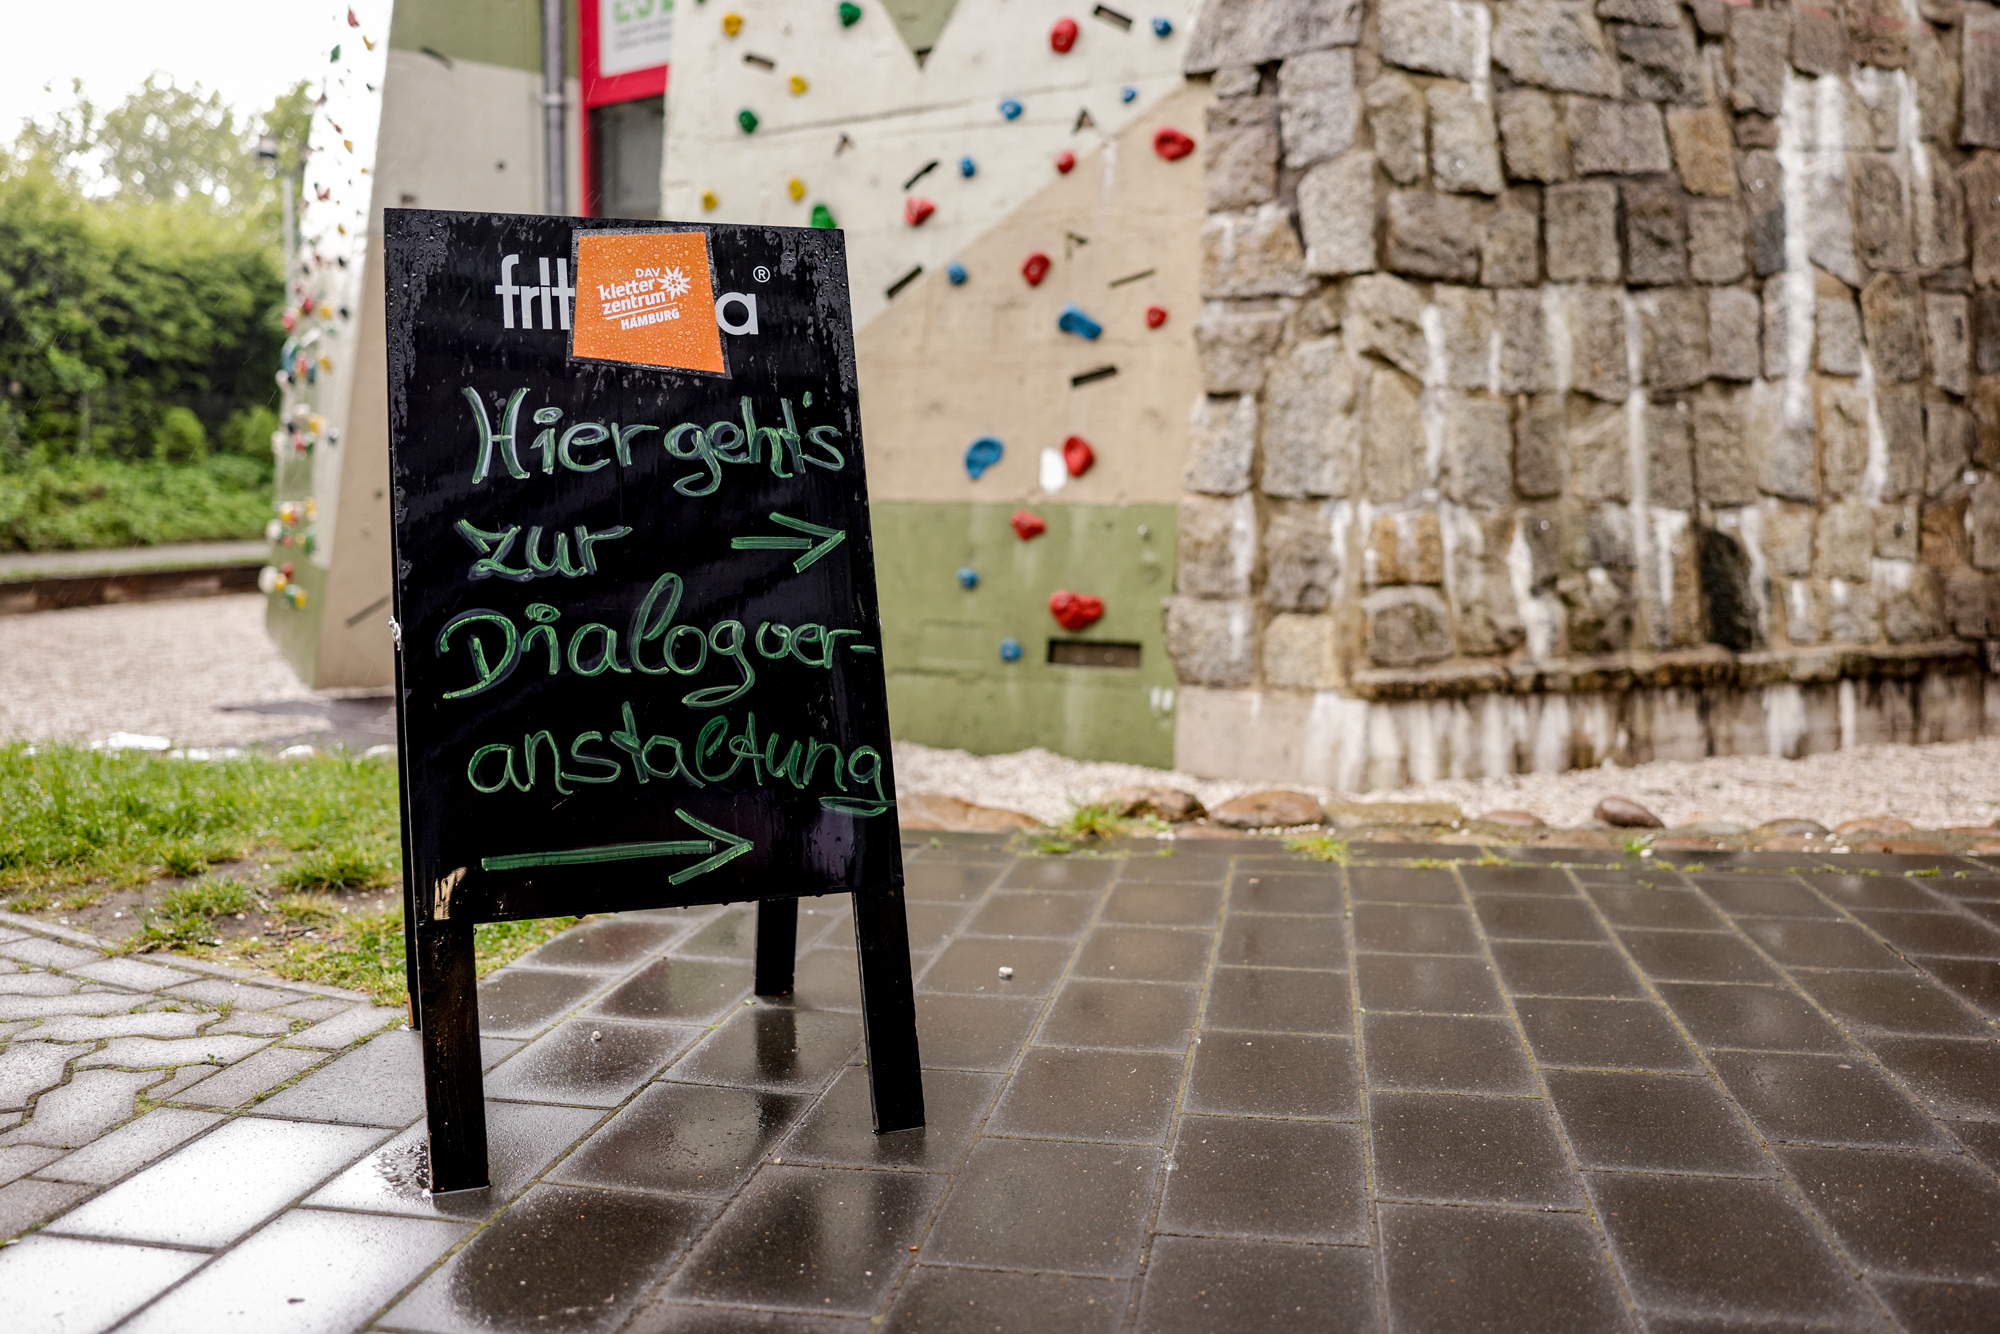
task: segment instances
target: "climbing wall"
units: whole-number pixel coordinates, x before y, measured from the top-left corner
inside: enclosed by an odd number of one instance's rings
[[[1180,76],[1182,13],[966,0],[955,6],[708,6],[682,11],[669,102],[665,197],[668,216],[842,227],[849,251],[892,714],[898,737],[985,752],[1045,746],[1068,754],[1163,764],[1171,759],[1176,686],[1160,633],[1162,600],[1170,590],[1197,296],[1197,238],[1203,216],[1199,127],[1208,93]]]
[[[1168,639],[1182,685],[1179,760],[1199,773],[1293,777],[1347,787],[1721,753],[1778,753],[1978,735],[2000,717],[1990,664],[2000,629],[2000,9],[1956,0],[1816,6],[1693,0],[1351,0],[1212,0],[1190,40],[1189,71],[1212,82],[1196,393]]]

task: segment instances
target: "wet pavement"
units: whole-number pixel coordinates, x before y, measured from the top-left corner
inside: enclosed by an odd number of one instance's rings
[[[1974,1331],[2000,1326],[2000,864],[1946,857],[1722,855],[1679,869],[1595,852],[1365,844],[1346,868],[1297,859],[1263,839],[1135,843],[1100,857],[1014,855],[1003,836],[908,835],[905,847],[929,1126],[886,1138],[870,1133],[851,922],[841,897],[803,901],[796,996],[781,1004],[750,997],[754,909],[641,912],[583,923],[481,986],[493,1185],[484,1192],[426,1196],[415,1035],[356,999],[169,959],[106,960],[80,939],[0,920],[0,1154],[0,1260],[9,1330],[995,1331]]]

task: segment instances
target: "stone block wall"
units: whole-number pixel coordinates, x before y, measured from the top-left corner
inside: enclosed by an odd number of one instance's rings
[[[1233,768],[1230,735],[1261,709],[1304,707],[1299,691],[1340,701],[1453,700],[1560,693],[1623,671],[1630,691],[1680,689],[1677,661],[1732,698],[1828,686],[1827,670],[1920,709],[1928,676],[1982,677],[1981,646],[2000,634],[2000,8],[1957,0],[1854,0],[1832,7],[1706,0],[1208,0],[1190,41],[1187,72],[1210,79],[1199,362],[1167,644],[1194,706],[1181,717],[1181,762],[1215,773]],[[1404,759],[1382,774],[1471,773],[1740,747],[1741,719],[1667,744],[1613,691],[1611,719],[1473,749],[1418,737],[1404,713],[1344,726],[1396,736]],[[1779,724],[1790,702],[1762,705],[1772,749],[1812,748],[1827,730]],[[1976,679],[1950,689],[1954,734],[1986,727]],[[1866,719],[1834,730],[1835,743],[1873,735]],[[1374,755],[1376,743],[1345,736],[1327,744]]]

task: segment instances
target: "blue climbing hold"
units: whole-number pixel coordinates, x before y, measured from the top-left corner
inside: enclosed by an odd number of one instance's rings
[[[1015,99],[1009,98],[1003,100],[1000,104],[999,109],[1004,118],[1010,121],[1016,119],[1022,114],[1023,108],[1022,103]]]
[[[968,446],[965,455],[965,466],[970,476],[975,480],[979,479],[985,471],[999,462],[1004,454],[1004,445],[997,437],[984,436],[977,439]]]
[[[1164,38],[1170,35],[1173,31],[1173,26],[1169,19],[1162,17],[1156,17],[1151,22],[1151,27],[1157,37]]]
[[[1102,325],[1092,319],[1072,302],[1064,306],[1059,316],[1058,326],[1061,331],[1074,334],[1089,340],[1096,340],[1102,332]]]
[[[952,285],[962,285],[967,279],[967,271],[961,263],[954,261],[947,266],[947,277]]]
[[[961,588],[968,590],[975,589],[979,582],[979,574],[970,566],[960,568],[957,572],[957,580]]]
[[[976,164],[969,155],[960,157],[958,167],[962,177],[970,178],[976,174]]]
[[[999,654],[1002,660],[1011,663],[1021,659],[1023,651],[1020,643],[1016,638],[1009,637],[1002,640],[999,647]]]
[[[1126,86],[1121,89],[1120,96],[1121,101],[1125,103],[1129,103],[1135,100],[1138,94],[1137,88],[1131,86]]]

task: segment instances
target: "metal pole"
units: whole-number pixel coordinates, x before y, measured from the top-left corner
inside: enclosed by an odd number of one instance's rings
[[[546,212],[551,215],[566,215],[565,108],[565,13],[567,0],[542,0],[542,19],[544,51],[542,98],[545,122]]]

